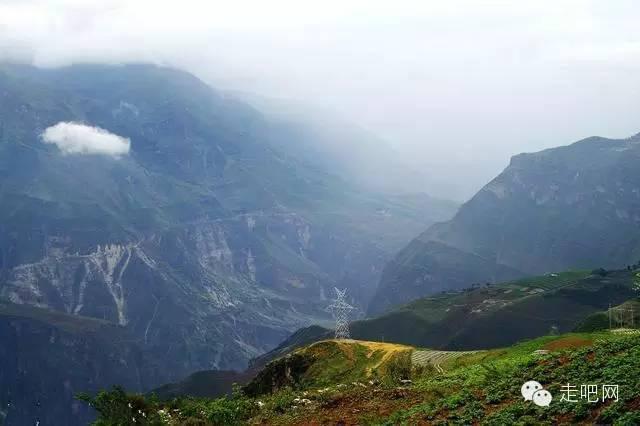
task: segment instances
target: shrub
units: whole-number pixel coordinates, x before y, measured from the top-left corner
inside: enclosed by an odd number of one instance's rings
[[[285,413],[290,410],[294,403],[293,401],[296,397],[291,388],[285,388],[274,394],[270,401],[269,408],[273,411],[280,413]]]
[[[386,378],[391,380],[396,385],[400,380],[411,379],[412,367],[411,355],[409,351],[405,351],[400,353],[396,355],[387,363],[386,370]]]
[[[436,374],[436,370],[432,363],[424,364],[412,365],[412,372],[411,376],[415,379],[419,379],[432,377]]]
[[[119,386],[114,386],[110,391],[101,391],[94,397],[84,393],[77,395],[77,399],[86,402],[98,412],[98,418],[94,423],[95,426],[108,426],[134,423],[135,418],[135,423],[147,425],[159,425],[164,423],[158,414],[156,407],[148,405],[143,396],[137,395],[127,395],[125,391]]]

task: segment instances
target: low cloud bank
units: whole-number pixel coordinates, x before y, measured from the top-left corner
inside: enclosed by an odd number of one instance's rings
[[[128,154],[130,150],[130,140],[112,133],[104,129],[73,122],[61,122],[46,129],[42,134],[42,139],[45,143],[54,144],[65,154],[105,155],[117,158]]]

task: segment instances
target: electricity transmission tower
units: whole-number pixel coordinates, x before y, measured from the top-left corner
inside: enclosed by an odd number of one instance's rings
[[[629,307],[614,307],[612,308],[610,304],[608,313],[609,317],[609,328],[635,328],[635,313],[632,305]]]
[[[355,308],[346,302],[346,289],[341,290],[335,287],[336,297],[333,302],[327,309],[333,314],[336,322],[335,329],[335,339],[350,339],[349,324],[348,315],[349,317],[349,312]]]

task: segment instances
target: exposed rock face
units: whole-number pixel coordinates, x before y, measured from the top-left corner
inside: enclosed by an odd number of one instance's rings
[[[384,264],[415,232],[435,221],[447,218],[456,206],[426,197],[379,194],[351,183],[345,176],[289,154],[285,148],[296,144],[281,122],[275,127],[257,111],[236,100],[219,94],[188,74],[165,68],[138,66],[81,66],[55,70],[10,66],[0,67],[0,299],[106,320],[126,328],[145,351],[161,360],[172,381],[200,369],[243,369],[248,360],[272,348],[297,328],[328,319],[325,296],[333,286],[348,287],[353,303],[364,309]],[[61,122],[82,122],[131,139],[131,153],[119,156],[64,154],[55,146],[42,143],[42,130]]]
[[[635,262],[640,256],[640,170],[637,166],[640,159],[640,135],[624,140],[589,138],[568,146],[513,157],[509,166],[462,207],[451,221],[434,225],[409,245],[386,267],[377,293],[369,308],[369,313],[379,313],[387,307],[442,290],[469,286],[473,283],[493,282],[519,275],[531,275],[574,268],[619,267]]]
[[[244,362],[270,349],[282,340],[294,329],[327,317],[325,296],[339,279],[338,273],[332,276],[321,270],[309,257],[313,255],[309,243],[298,239],[298,232],[310,234],[310,226],[294,215],[281,224],[282,217],[263,216],[254,218],[254,228],[248,229],[244,218],[177,227],[157,235],[153,234],[136,242],[117,243],[100,246],[85,254],[74,253],[72,247],[62,249],[36,262],[21,264],[6,271],[6,280],[0,291],[0,296],[15,303],[22,303],[59,310],[67,313],[101,318],[127,327],[147,346],[158,354],[170,351],[174,354],[167,361],[177,378],[194,368],[236,368],[244,366]],[[275,225],[281,231],[273,245],[263,243],[269,239],[268,230]],[[317,243],[329,244],[322,235]],[[295,237],[290,243],[282,235]],[[383,254],[374,252],[374,256],[382,258]]]

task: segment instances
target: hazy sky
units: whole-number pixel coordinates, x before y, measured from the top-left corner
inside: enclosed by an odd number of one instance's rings
[[[505,167],[511,154],[564,144],[592,135],[624,137],[640,131],[637,107],[640,96],[640,1],[600,0],[411,1],[339,0],[308,1],[116,0],[0,0],[0,57],[30,61],[43,66],[55,66],[80,61],[114,62],[131,61],[153,61],[188,69],[221,89],[241,90],[272,97],[295,99],[330,108],[388,140],[409,160],[460,186],[456,197],[468,196]]]

